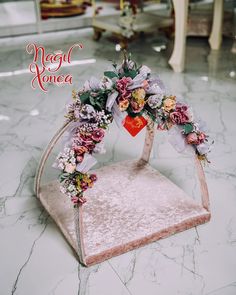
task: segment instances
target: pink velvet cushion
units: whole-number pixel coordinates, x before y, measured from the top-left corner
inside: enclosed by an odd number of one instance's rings
[[[142,161],[124,161],[97,169],[96,172],[98,179],[94,187],[86,192],[87,203],[82,206],[82,220],[81,220],[84,251],[84,264],[89,265],[103,261],[113,256],[123,253],[151,242],[197,225],[210,220],[210,213],[164,176],[149,165]],[[55,181],[41,187],[40,192],[40,200],[61,229],[71,246],[78,252],[78,244],[76,238],[74,219],[74,210],[70,201],[66,196],[59,192],[59,183]]]

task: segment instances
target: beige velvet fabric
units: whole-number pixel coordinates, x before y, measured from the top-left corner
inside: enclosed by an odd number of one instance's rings
[[[103,261],[111,257],[141,246],[151,242],[197,225],[210,220],[210,213],[199,204],[197,203],[178,187],[148,164],[143,161],[124,161],[100,168],[95,171],[99,180],[95,183],[94,187],[86,192],[87,203],[82,206],[80,218],[82,217],[80,229],[83,251],[83,256],[79,255],[82,263],[89,265]],[[61,229],[67,240],[78,254],[78,245],[75,230],[75,221],[79,214],[75,211],[70,201],[66,196],[59,192],[59,183],[55,181],[41,187],[39,196],[42,203]]]

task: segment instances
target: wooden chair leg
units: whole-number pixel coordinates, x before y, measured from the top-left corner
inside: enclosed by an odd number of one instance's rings
[[[208,40],[212,50],[217,50],[220,48],[222,40],[222,32],[223,14],[223,0],[216,0],[214,1],[214,5],[213,22],[212,29],[209,40]]]
[[[93,40],[95,41],[99,41],[101,37],[103,32],[105,31],[94,27],[94,31]]]
[[[185,56],[186,34],[187,27],[188,7],[188,0],[173,0],[174,7],[175,13],[175,34],[174,49],[171,57],[169,61],[170,66],[172,67],[175,72],[181,72],[184,70]]]

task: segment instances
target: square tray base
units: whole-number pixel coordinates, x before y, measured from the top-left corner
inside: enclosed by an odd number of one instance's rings
[[[210,220],[210,213],[191,198],[177,186],[159,172],[146,163],[137,160],[120,162],[100,168],[95,171],[98,177],[97,181],[92,189],[88,189],[86,193],[87,202],[82,206],[83,241],[86,265],[90,265],[101,262],[112,257],[157,240],[206,222]],[[53,219],[54,219],[73,248],[78,252],[78,248],[76,239],[74,217],[74,210],[70,200],[63,194],[59,190],[59,184],[57,180],[40,187],[40,200]]]

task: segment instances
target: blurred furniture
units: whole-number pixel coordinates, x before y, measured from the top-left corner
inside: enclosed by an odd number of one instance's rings
[[[189,0],[173,0],[174,9],[175,17],[175,34],[174,49],[171,57],[169,61],[170,66],[172,67],[175,72],[181,72],[184,70],[185,58],[185,52],[186,38],[187,28],[188,10]],[[213,21],[212,30],[209,39],[209,43],[212,49],[219,49],[221,44],[222,38],[222,31],[223,9],[223,0],[214,0]]]
[[[96,15],[96,9],[95,0],[94,1],[94,15],[93,19],[92,24],[94,31],[94,39],[99,40],[103,32],[107,31],[117,38],[122,48],[127,48],[129,42],[141,34],[146,33],[153,33],[158,31],[158,29],[171,27],[173,24],[173,19],[169,17],[163,16],[159,16],[155,15],[150,12],[144,12],[142,2],[140,2],[139,9],[138,11],[134,12],[131,10],[136,10],[136,7],[129,4],[128,3],[126,11],[126,2],[120,0],[120,10],[121,12],[117,15],[106,15],[108,16],[100,15]]]
[[[42,19],[47,19],[51,17],[66,17],[80,15],[85,13],[86,7],[87,6],[83,5],[83,0],[77,0],[59,1],[59,2],[55,0],[51,1],[52,0],[41,0],[40,4],[41,16]]]

